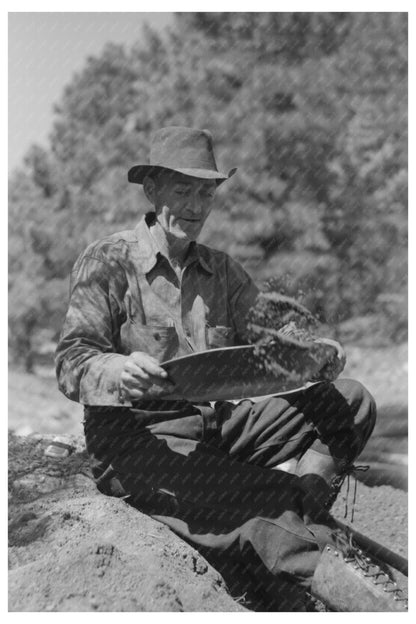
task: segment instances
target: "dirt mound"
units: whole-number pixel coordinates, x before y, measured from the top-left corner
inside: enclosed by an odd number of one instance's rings
[[[92,482],[82,438],[67,438],[75,447],[75,452],[66,458],[58,460],[46,457],[45,452],[52,436],[17,437],[11,434],[9,442],[10,453],[9,548],[9,610],[14,611],[238,611],[246,610],[229,596],[222,578],[201,555],[177,537],[165,526],[140,513],[121,500],[100,496]]]
[[[221,576],[200,554],[176,536],[166,527],[132,508],[123,500],[105,497],[98,493],[92,480],[82,437],[67,436],[66,441],[76,449],[68,457],[58,460],[44,455],[52,436],[33,436],[23,437],[11,435],[9,441],[9,611],[190,611],[246,611],[243,601],[231,597]],[[407,547],[407,493],[388,487],[369,488],[359,483],[356,500],[354,527],[405,556]],[[336,516],[342,519],[347,491],[345,485],[335,507]],[[347,503],[351,512],[352,501],[350,492]]]
[[[31,543],[26,529],[23,542],[13,547],[14,566],[9,575],[10,598],[10,611],[157,611],[235,610],[239,607],[226,593],[221,577],[195,552],[165,529],[123,503],[99,496],[94,501],[76,498],[53,506],[53,511],[46,516],[30,519],[26,526],[32,523]],[[23,566],[17,550],[23,546],[26,550],[25,559],[31,560]]]

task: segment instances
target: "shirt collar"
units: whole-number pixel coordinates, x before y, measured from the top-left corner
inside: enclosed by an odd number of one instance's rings
[[[151,234],[149,228],[155,217],[155,212],[149,212],[141,219],[135,229],[138,244],[138,253],[136,260],[139,262],[144,273],[148,273],[156,264],[158,255],[163,255],[158,246],[156,241]],[[190,264],[196,261],[207,271],[212,274],[214,272],[212,268],[208,254],[204,253],[205,249],[196,243],[192,241],[190,250],[186,261],[186,265]]]

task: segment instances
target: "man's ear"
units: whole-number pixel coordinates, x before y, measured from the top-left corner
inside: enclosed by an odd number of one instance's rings
[[[144,176],[146,177],[143,180],[143,189],[146,196],[149,201],[152,205],[155,205],[155,195],[156,185],[154,179],[148,176]]]

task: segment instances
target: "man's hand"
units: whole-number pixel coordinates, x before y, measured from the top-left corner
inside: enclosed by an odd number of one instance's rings
[[[334,354],[319,372],[312,380],[315,381],[324,380],[331,381],[335,380],[345,367],[346,361],[346,355],[344,349],[337,341],[326,338],[319,338],[314,340],[315,342],[330,345],[334,350]]]
[[[175,386],[171,382],[167,380],[168,374],[159,364],[155,358],[144,352],[133,352],[127,359],[120,377],[120,390],[123,397],[132,401],[138,400],[146,397],[152,398],[164,396],[173,393]]]

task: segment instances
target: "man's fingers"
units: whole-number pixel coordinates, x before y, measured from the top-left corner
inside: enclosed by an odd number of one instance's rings
[[[135,388],[141,388],[146,390],[154,385],[163,388],[169,388],[174,385],[167,379],[163,379],[157,376],[150,375],[138,367],[129,367],[121,373],[120,380],[125,387],[130,389]]]
[[[167,378],[167,372],[161,367],[156,359],[144,353],[138,352],[133,352],[130,357],[131,361],[138,367],[150,375],[153,375],[157,377]]]
[[[137,400],[142,398],[145,396],[145,392],[144,390],[136,389],[129,389],[127,393],[127,398],[131,400]]]
[[[153,385],[155,385],[163,387],[167,386],[172,385],[169,380],[158,377],[136,370],[137,371],[124,371],[121,375],[121,380],[124,385],[129,388],[138,387],[147,389]]]
[[[164,396],[171,394],[175,391],[175,385],[169,382],[163,382],[155,385],[151,384],[148,388],[141,387],[136,384],[131,386],[127,383],[122,383],[122,387],[124,391],[125,396],[131,400],[135,400],[149,397],[150,398],[154,398]]]
[[[129,368],[128,370],[124,371],[124,375],[122,375],[122,379],[129,380],[130,385],[139,385],[143,387],[147,388],[154,384],[159,385],[163,385],[169,381],[165,378],[161,378],[160,376],[152,375],[140,368]]]
[[[143,352],[133,352],[127,359],[123,370],[120,377],[121,386],[130,399],[135,400],[154,394],[160,396],[172,393],[174,389],[174,385],[166,379],[168,376],[166,371],[160,367],[156,359]]]
[[[130,377],[135,380],[141,381],[145,384],[149,383],[149,384],[153,383],[152,380],[152,376],[139,366],[132,362],[128,362],[125,367],[125,369],[123,372],[126,377]]]
[[[133,375],[128,372],[124,371],[121,375],[120,379],[124,387],[130,389],[139,388],[148,389],[153,383],[151,380],[140,377]]]

